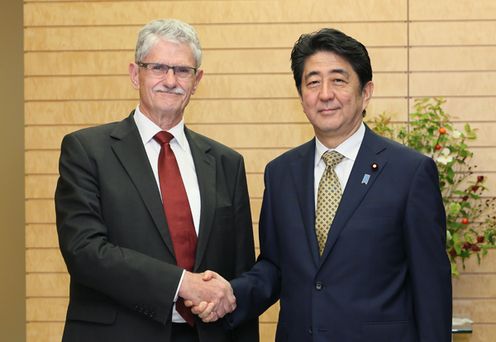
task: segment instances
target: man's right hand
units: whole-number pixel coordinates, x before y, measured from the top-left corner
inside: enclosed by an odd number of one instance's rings
[[[236,307],[236,299],[233,293],[230,283],[217,273],[212,271],[207,271],[201,274],[197,274],[186,271],[179,291],[179,296],[185,300],[185,305],[192,308],[192,312],[197,315],[205,322],[212,322],[217,320],[227,314],[233,311]]]

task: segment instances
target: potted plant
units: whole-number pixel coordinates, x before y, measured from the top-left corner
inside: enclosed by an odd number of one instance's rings
[[[383,113],[367,123],[378,133],[400,142],[434,159],[438,167],[440,187],[446,211],[447,227],[447,238],[446,249],[451,262],[452,275],[458,275],[457,260],[461,259],[463,267],[466,259],[475,255],[480,264],[481,257],[487,254],[488,249],[496,247],[496,203],[494,197],[484,196],[486,190],[486,177],[475,172],[476,166],[470,163],[473,154],[466,142],[476,139],[476,132],[467,122],[461,130],[457,129],[451,121],[451,117],[443,110],[442,106],[446,101],[441,98],[425,98],[415,100],[415,111],[411,114],[407,125],[393,124],[389,116]]]

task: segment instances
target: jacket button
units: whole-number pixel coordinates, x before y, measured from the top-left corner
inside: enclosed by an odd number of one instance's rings
[[[308,330],[308,334],[312,335],[313,333],[312,328],[309,328]]]
[[[322,282],[319,281],[315,283],[315,289],[318,291],[322,290],[323,286]]]

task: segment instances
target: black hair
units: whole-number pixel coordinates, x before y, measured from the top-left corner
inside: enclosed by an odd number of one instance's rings
[[[325,51],[334,53],[345,59],[352,67],[359,77],[361,91],[368,82],[372,80],[372,70],[369,55],[364,45],[353,38],[336,29],[328,28],[324,28],[320,30],[309,34],[302,34],[294,45],[291,54],[291,67],[298,92],[301,96],[301,91],[302,75],[306,59],[318,52]]]

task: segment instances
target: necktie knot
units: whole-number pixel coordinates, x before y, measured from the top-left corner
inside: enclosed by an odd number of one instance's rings
[[[153,138],[161,145],[163,145],[169,143],[174,137],[172,134],[166,131],[159,131]]]
[[[331,168],[332,169],[344,159],[344,156],[338,152],[334,150],[335,151],[328,151],[323,154],[322,157],[327,167]]]

